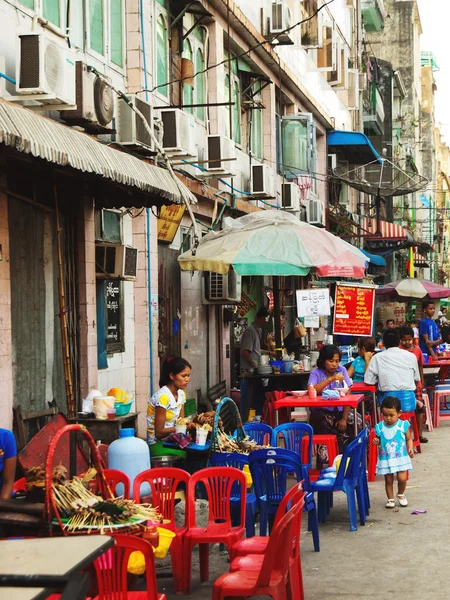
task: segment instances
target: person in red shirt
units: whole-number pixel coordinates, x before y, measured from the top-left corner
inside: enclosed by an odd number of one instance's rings
[[[427,443],[428,439],[423,436],[424,413],[425,409],[423,399],[424,376],[423,369],[423,355],[420,347],[414,345],[414,332],[412,328],[406,326],[399,329],[400,337],[400,348],[412,352],[416,356],[419,368],[420,379],[417,383],[415,392],[417,404],[416,407],[416,415],[420,441],[422,443]]]

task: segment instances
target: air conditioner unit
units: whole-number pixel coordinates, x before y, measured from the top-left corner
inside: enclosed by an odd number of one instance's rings
[[[233,176],[233,163],[236,158],[236,151],[234,141],[227,137],[222,135],[209,135],[207,139],[207,157],[210,162],[206,163],[206,169],[209,174],[222,177],[227,176]],[[225,159],[233,159],[231,160],[223,160]]]
[[[167,154],[174,156],[197,156],[195,140],[195,120],[193,116],[179,109],[165,109],[161,111],[161,118],[163,125],[163,147]]]
[[[337,165],[337,155],[335,154],[328,154],[328,161],[327,163],[328,169],[332,170],[336,169]]]
[[[280,33],[284,31],[290,27],[292,23],[291,13],[287,5],[286,0],[281,2],[272,2],[271,8],[270,23],[270,34],[275,35]]]
[[[274,195],[274,172],[272,168],[264,164],[252,164],[252,172],[251,187],[250,191],[252,195],[261,195],[273,197]]]
[[[46,33],[29,33],[18,35],[18,48],[16,58],[16,70],[17,76],[16,91],[20,96],[20,100],[35,100],[45,105],[53,105],[54,110],[58,106],[75,106],[76,102],[75,85],[75,53],[68,48],[60,45],[56,40],[57,38]]]
[[[114,244],[102,242],[97,242],[95,248],[96,274],[97,278],[135,280],[137,275],[137,260],[138,252],[137,248],[120,244]]]
[[[112,90],[104,80],[88,70],[87,65],[80,61],[76,61],[76,110],[61,111],[61,118],[70,124],[75,125],[80,125],[87,131],[102,133],[107,133],[113,131],[114,105],[114,98]]]
[[[125,100],[118,98],[117,123],[117,134],[116,141],[125,146],[129,146],[138,151],[149,153],[155,152],[155,148],[154,143],[142,120],[141,116],[137,114]],[[153,133],[153,109],[152,105],[135,95],[128,95],[133,104],[143,115],[147,124]]]
[[[319,200],[309,200],[306,206],[306,219],[309,224],[321,227],[325,226],[324,217],[324,207],[323,203]]]
[[[282,206],[284,210],[291,211],[300,211],[300,188],[297,184],[293,183],[282,183]]]
[[[235,271],[230,270],[227,275],[224,275],[212,272],[206,272],[203,281],[203,304],[238,304],[241,300],[242,281],[241,276],[237,275]]]

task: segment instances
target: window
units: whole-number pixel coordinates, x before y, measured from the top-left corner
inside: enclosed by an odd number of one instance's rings
[[[253,107],[249,112],[251,120],[251,136],[250,145],[252,154],[259,158],[263,158],[263,143],[262,120],[262,109]],[[260,81],[258,81],[252,85],[253,99],[256,103],[262,101],[261,91],[260,93],[261,85]]]
[[[319,23],[320,15],[318,12],[318,0],[302,0],[301,5],[301,43],[304,48],[317,48],[321,46],[319,37],[320,29]]]
[[[120,67],[123,67],[123,0],[110,0],[110,37],[111,41],[110,48],[112,62]]]
[[[333,20],[324,20],[321,26],[322,36],[322,45],[317,51],[317,65],[319,70],[326,71],[336,71],[337,53],[336,49],[337,45],[336,40],[336,35],[335,24]]]
[[[121,214],[119,211],[107,210],[96,210],[94,219],[95,231],[95,237],[96,241],[102,241],[120,244],[122,239],[121,230]]]
[[[35,0],[19,0],[20,4],[34,10],[44,18],[54,25],[62,29],[65,29],[66,17],[66,0],[41,0],[38,2]]]
[[[192,105],[194,102],[194,92],[193,83],[188,83],[184,82],[183,85],[183,105]],[[183,46],[183,58],[193,61],[193,54],[191,44],[189,40],[185,38]],[[187,106],[184,110],[189,113],[193,114],[194,110],[192,106],[191,107]]]
[[[297,116],[282,117],[281,124],[282,145],[283,159],[283,168],[286,178],[292,178],[301,173],[316,172],[316,138],[315,125],[310,114],[302,114]]]
[[[103,0],[89,0],[89,32],[90,48],[102,56],[104,56],[105,52],[104,25],[104,4]]]
[[[35,5],[35,0],[19,0],[20,4],[21,4],[31,9],[33,9],[35,8],[34,3]]]
[[[236,143],[241,144],[241,98],[240,81],[238,75],[237,64],[236,60],[231,60],[231,84],[230,81],[230,76],[228,72],[228,66],[226,63],[225,68],[227,73],[225,76],[225,88],[224,101],[233,103],[231,106],[229,105],[225,107],[226,120],[225,127],[226,136],[232,138]],[[232,136],[230,130],[230,112],[231,114],[231,118]],[[224,57],[228,58],[228,53],[225,50]]]
[[[205,64],[202,50],[199,47],[196,51],[195,60],[195,73],[201,72],[195,77],[195,104],[205,104],[206,100],[205,87],[205,81],[206,73],[201,73],[205,68]],[[196,106],[196,115],[200,120],[205,121],[205,106]]]
[[[59,27],[61,23],[60,22],[60,0],[43,0],[43,17],[53,24]]]
[[[156,69],[156,86],[163,86],[168,80],[168,38],[167,34],[166,21],[163,15],[161,13],[157,20],[156,44],[157,42],[156,55],[157,62]],[[166,97],[168,96],[168,86],[158,87],[158,93]]]

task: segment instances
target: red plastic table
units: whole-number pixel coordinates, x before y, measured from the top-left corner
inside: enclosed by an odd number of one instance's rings
[[[355,437],[358,433],[357,422],[357,408],[360,403],[364,401],[364,394],[348,394],[336,400],[328,399],[322,399],[321,395],[316,398],[312,399],[307,396],[288,396],[274,402],[275,425],[278,425],[278,410],[282,408],[293,408],[297,407],[314,408],[325,408],[344,407],[348,406],[352,408],[354,412],[354,417]]]
[[[373,401],[373,407],[374,425],[376,425],[378,421],[376,394],[377,389],[375,385],[369,385],[362,382],[353,382],[351,389],[350,387],[351,394],[360,393],[371,393]],[[365,413],[364,406],[363,408],[363,413]]]

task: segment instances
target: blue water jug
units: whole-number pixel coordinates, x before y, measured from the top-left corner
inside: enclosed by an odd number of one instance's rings
[[[110,444],[108,450],[108,467],[112,469],[117,469],[127,474],[130,480],[130,497],[132,497],[134,480],[137,475],[150,468],[150,453],[148,444],[142,439],[135,437],[133,428],[122,428],[119,432],[119,438]],[[141,486],[141,496],[150,495],[150,485]],[[117,495],[123,495],[123,484],[117,485]]]

